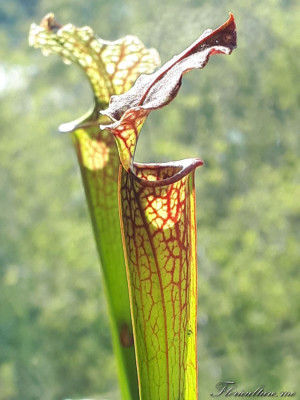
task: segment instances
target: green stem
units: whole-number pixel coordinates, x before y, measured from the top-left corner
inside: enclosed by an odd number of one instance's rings
[[[135,357],[126,272],[121,238],[118,205],[118,194],[117,179],[119,167],[119,158],[116,145],[113,136],[104,131],[100,131],[96,125],[83,129],[77,129],[72,132],[72,138],[76,149],[93,228],[102,269],[103,284],[108,305],[113,345],[117,360],[118,371],[122,400],[135,400],[139,399]]]

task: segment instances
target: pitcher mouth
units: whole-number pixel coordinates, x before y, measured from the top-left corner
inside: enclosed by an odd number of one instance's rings
[[[179,181],[190,173],[194,171],[198,167],[204,164],[202,160],[197,158],[188,158],[183,160],[167,162],[163,163],[143,163],[133,162],[132,166],[128,172],[132,177],[142,185],[147,186],[159,187],[173,184]]]

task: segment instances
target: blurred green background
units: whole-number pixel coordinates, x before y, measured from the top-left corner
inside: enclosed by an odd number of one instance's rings
[[[151,0],[144,2],[137,0],[9,0],[0,4],[0,168],[0,400],[55,400],[88,398],[116,400],[120,398],[117,385],[116,366],[112,351],[105,300],[102,294],[100,269],[74,151],[69,136],[57,133],[58,125],[78,117],[90,107],[92,94],[82,72],[75,66],[65,66],[57,56],[43,57],[39,51],[28,47],[27,39],[30,23],[39,22],[46,13],[53,11],[61,24],[72,22],[78,26],[89,25],[104,39],[116,39],[127,34],[137,35],[148,47],[157,47],[164,62],[195,40],[207,28],[215,28],[227,20],[229,10],[235,14],[238,30],[238,49],[229,57],[215,56],[204,70],[191,72],[185,76],[182,89],[175,101],[166,108],[151,114],[143,130],[137,152],[136,161],[167,161],[190,157],[200,157],[206,162],[196,175],[197,199],[199,284],[198,348],[199,368],[199,399],[208,399],[220,380],[236,380],[239,389],[252,390],[263,384],[268,391],[299,391],[300,350],[299,209],[299,191],[300,61],[300,3],[296,0],[202,0]]]

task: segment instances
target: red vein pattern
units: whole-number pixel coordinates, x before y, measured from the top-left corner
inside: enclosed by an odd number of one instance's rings
[[[196,278],[196,243],[194,173],[196,167],[203,164],[201,160],[193,159],[174,163],[162,164],[134,164],[133,173],[127,173],[122,167],[120,171],[120,202],[122,221],[123,238],[130,292],[134,328],[139,379],[143,383],[140,394],[142,400],[195,400],[197,396],[196,323],[197,291]]]
[[[136,148],[138,137],[144,123],[150,111],[141,109],[134,108],[128,111],[127,111],[120,125],[116,125],[114,129],[108,128],[109,131],[115,136],[116,142],[118,148],[120,160],[122,164],[126,171],[129,171],[131,168]],[[106,125],[100,125],[101,129],[106,128]]]

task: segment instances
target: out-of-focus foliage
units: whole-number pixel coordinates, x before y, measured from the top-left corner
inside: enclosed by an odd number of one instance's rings
[[[205,164],[197,174],[197,199],[199,278],[199,398],[207,398],[219,380],[234,379],[240,388],[251,390],[262,384],[271,391],[297,391],[300,353],[299,295],[299,170],[300,82],[299,77],[300,25],[300,3],[296,0],[236,1],[198,1],[189,0],[140,2],[136,0],[82,1],[53,0],[49,9],[49,2],[12,0],[0,4],[0,122],[0,192],[0,400],[58,400],[88,397],[118,399],[115,361],[112,354],[105,302],[102,293],[100,271],[79,175],[69,136],[56,133],[58,125],[81,115],[91,104],[91,93],[81,71],[74,66],[65,67],[57,57],[46,58],[26,45],[30,22],[38,22],[48,11],[53,11],[62,23],[71,22],[79,26],[90,25],[102,37],[113,40],[126,34],[135,34],[149,47],[158,47],[163,61],[178,53],[207,27],[218,27],[229,10],[235,14],[239,34],[237,50],[230,58],[214,57],[206,69],[189,73],[185,78],[181,92],[172,105],[150,116],[141,135],[136,159],[140,161],[165,161],[193,156],[204,158]]]

